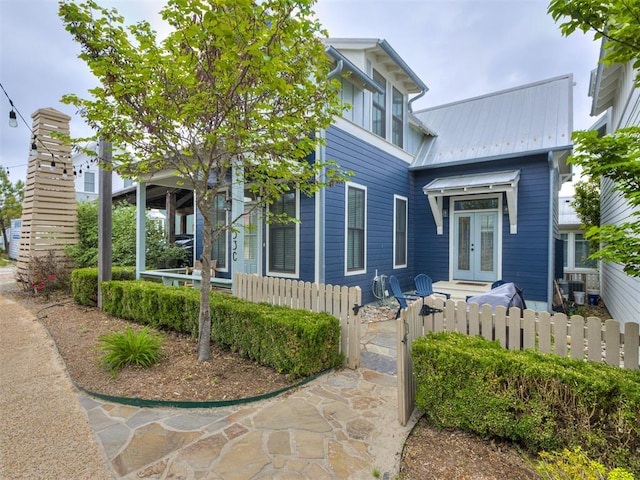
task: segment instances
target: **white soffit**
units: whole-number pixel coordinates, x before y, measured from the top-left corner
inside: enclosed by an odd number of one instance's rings
[[[511,234],[517,234],[517,191],[520,174],[520,170],[511,170],[513,171],[489,172],[480,174],[456,176],[437,178],[423,187],[423,192],[427,197],[436,223],[438,235],[443,233],[443,197],[504,192],[506,194]]]

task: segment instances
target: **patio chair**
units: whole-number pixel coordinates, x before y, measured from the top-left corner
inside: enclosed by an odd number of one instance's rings
[[[422,298],[424,304],[424,298],[428,296],[436,294],[445,296],[446,299],[450,299],[451,295],[447,293],[443,292],[433,292],[433,283],[431,278],[425,274],[419,274],[415,277],[414,281],[416,289],[416,295]]]
[[[399,308],[395,316],[396,320],[400,315],[400,313],[404,308],[408,308],[407,300],[416,300],[418,297],[410,295],[405,295],[400,287],[398,280],[395,276],[391,275],[388,279],[390,288],[393,295],[399,303]]]

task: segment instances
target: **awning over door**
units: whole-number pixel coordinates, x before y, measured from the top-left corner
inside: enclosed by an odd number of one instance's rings
[[[517,191],[520,174],[520,169],[511,171],[489,172],[480,174],[444,177],[435,179],[423,187],[424,194],[428,196],[429,202],[437,228],[437,234],[441,235],[443,231],[443,197],[505,192],[506,196],[511,234],[517,234]]]

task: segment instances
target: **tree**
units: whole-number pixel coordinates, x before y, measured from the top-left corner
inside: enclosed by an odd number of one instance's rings
[[[184,186],[193,190],[197,207],[203,215],[202,285],[208,285],[210,277],[210,253],[214,241],[228,230],[233,230],[242,215],[214,225],[211,215],[218,195],[228,195],[235,181],[246,186],[246,193],[255,200],[253,208],[266,207],[294,188],[310,196],[322,187],[346,179],[346,174],[333,162],[322,163],[310,158],[323,139],[315,133],[328,127],[333,117],[343,111],[338,97],[339,81],[329,80],[330,66],[320,37],[327,35],[313,16],[313,0],[170,0],[160,13],[171,30],[161,41],[146,21],[124,28],[124,20],[115,9],[103,9],[92,0],[78,5],[69,0],[60,3],[60,15],[67,29],[81,46],[81,56],[102,85],[89,91],[94,98],[84,100],[76,95],[66,95],[62,101],[75,105],[91,127],[125,151],[114,155],[114,161],[124,173],[137,178],[145,174],[169,170],[179,177]],[[210,358],[210,291],[203,287],[200,299],[198,359],[204,361]],[[295,220],[284,214],[276,214],[265,208],[266,221],[289,222]]]
[[[8,174],[4,168],[0,165],[0,232],[3,236],[4,242],[4,250],[8,252],[9,246],[9,240],[6,235],[6,230],[10,227],[12,219],[20,218],[22,213],[22,204],[24,193],[24,183],[19,179],[14,185],[10,180]]]
[[[78,243],[68,248],[66,252],[74,261],[75,267],[96,267],[98,263],[98,204],[96,200],[91,202],[79,202],[77,210],[79,239]],[[114,205],[112,212],[112,264],[120,266],[135,266],[136,246],[136,231],[130,227],[136,222],[136,207],[125,202]],[[164,230],[150,218],[146,217],[146,243],[148,247],[146,253],[146,263],[152,268],[166,268],[173,267],[177,265],[166,265],[167,261],[186,262],[189,256],[185,249],[167,244]]]
[[[592,254],[592,258],[623,264],[624,272],[631,276],[640,276],[640,200],[640,127],[627,127],[602,137],[595,131],[579,131],[573,133],[574,151],[570,161],[582,167],[585,174],[591,178],[608,177],[613,183],[616,189],[635,210],[629,221],[614,225],[592,226],[585,235],[590,241],[600,245],[600,249]],[[605,65],[631,63],[636,70],[635,88],[640,88],[640,2],[636,0],[614,0],[603,2],[591,0],[552,0],[548,10],[554,19],[561,22],[560,27],[563,35],[570,35],[577,29],[585,32],[593,32],[595,39],[602,39],[604,56],[600,59]]]
[[[571,205],[575,210],[584,230],[587,231],[594,227],[600,227],[600,190],[598,177],[590,177],[585,180],[577,182],[574,187],[575,191],[574,198]],[[599,246],[598,242],[592,240],[589,243],[589,251],[596,252]]]

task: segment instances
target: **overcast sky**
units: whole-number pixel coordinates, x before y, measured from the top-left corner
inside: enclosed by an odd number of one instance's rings
[[[381,0],[320,0],[314,10],[331,37],[384,38],[428,86],[430,91],[413,105],[416,110],[489,93],[569,73],[574,75],[574,129],[587,129],[596,119],[589,116],[590,102],[588,90],[590,72],[597,65],[599,46],[590,35],[574,34],[570,38],[561,37],[558,26],[546,12],[548,0]],[[66,93],[85,94],[96,82],[83,62],[77,58],[79,48],[64,29],[57,14],[58,5],[56,0],[0,0],[0,82],[29,127],[19,120],[19,128],[8,128],[10,105],[5,93],[0,91],[0,166],[9,168],[11,180],[25,179],[30,141],[31,115],[39,108],[52,107],[72,116],[71,135],[78,136],[88,134],[87,128],[72,107],[61,104],[59,100]],[[164,2],[153,0],[97,0],[100,5],[114,6],[132,23],[141,19],[159,23],[158,12]]]

